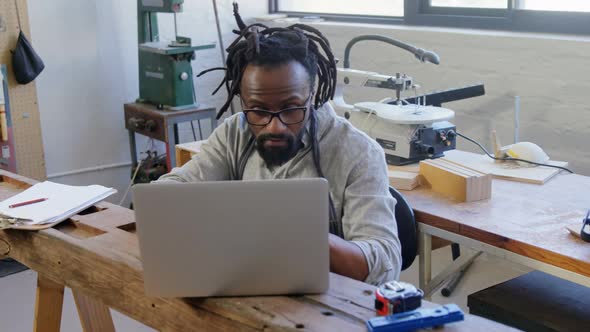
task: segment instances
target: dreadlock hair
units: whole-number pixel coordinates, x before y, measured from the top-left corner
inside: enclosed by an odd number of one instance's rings
[[[314,164],[319,177],[325,178],[320,166],[320,154],[317,133],[317,122],[315,110],[334,97],[336,82],[336,61],[332,52],[329,42],[320,31],[310,26],[302,24],[296,24],[286,27],[271,27],[258,23],[246,26],[238,12],[238,4],[233,2],[233,11],[239,30],[233,30],[238,36],[226,50],[228,53],[226,67],[211,68],[199,73],[197,77],[211,71],[224,70],[225,75],[222,81],[212,93],[214,95],[225,85],[228,95],[226,102],[221,107],[217,114],[217,120],[227,111],[231,104],[233,97],[240,94],[240,85],[245,68],[250,64],[258,66],[278,66],[296,61],[303,65],[309,75],[311,88],[315,87],[317,78],[317,85],[314,99],[313,108],[310,112],[310,130],[312,153]],[[343,238],[342,227],[341,223],[334,223],[336,216],[334,206],[330,195],[330,231]],[[245,159],[237,163],[245,166]],[[246,150],[241,157],[247,157]]]
[[[286,27],[271,27],[258,23],[246,26],[238,12],[238,5],[234,2],[233,10],[239,30],[232,31],[239,35],[226,50],[228,52],[226,67],[217,67],[208,69],[198,74],[197,78],[210,71],[225,70],[225,75],[219,86],[212,92],[214,96],[225,84],[228,94],[228,98],[217,114],[217,120],[227,111],[231,104],[233,97],[240,94],[240,85],[243,73],[248,64],[260,66],[279,66],[293,61],[297,61],[304,66],[309,75],[312,89],[317,75],[318,81],[313,107],[318,108],[333,97],[336,84],[336,61],[331,50],[329,42],[320,31],[310,26],[302,24],[296,24]]]

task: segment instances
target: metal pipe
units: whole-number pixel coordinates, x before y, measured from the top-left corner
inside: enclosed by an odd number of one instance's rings
[[[216,0],[212,0],[217,31],[220,49],[222,61],[222,63],[225,67],[226,62],[226,58],[225,49],[222,37],[222,33],[221,30],[219,17]],[[230,104],[230,108],[231,114],[235,114],[235,108],[234,110],[233,100]]]
[[[519,96],[515,96],[515,101],[514,99],[515,104],[514,123],[514,143],[518,143],[519,141],[519,125],[520,105],[520,98]]]
[[[86,173],[103,171],[109,169],[117,168],[126,167],[132,166],[132,162],[121,162],[123,163],[118,163],[103,165],[92,167],[72,170],[70,171],[61,172],[49,174],[47,176],[48,179],[74,175]]]
[[[401,48],[410,52],[415,55],[416,58],[423,62],[428,61],[434,64],[440,64],[440,57],[434,52],[422,49],[405,43],[392,38],[387,37],[378,35],[361,35],[350,40],[345,48],[343,68],[350,68],[350,60],[349,58],[351,49],[354,44],[360,41],[367,40],[379,41],[387,43]]]
[[[178,33],[177,18],[177,14],[175,11],[173,15],[174,17],[174,25],[175,37],[175,41],[179,40],[178,39]]]
[[[475,259],[480,256],[482,252],[481,251],[471,257],[467,263],[458,271],[452,276],[446,286],[441,289],[441,294],[446,297],[449,297],[452,293],[458,284],[462,279],[466,271],[471,265]]]
[[[432,248],[431,235],[420,231],[419,238],[419,286],[423,291],[431,280],[432,276],[431,269],[431,260]],[[424,296],[428,298],[430,296]]]

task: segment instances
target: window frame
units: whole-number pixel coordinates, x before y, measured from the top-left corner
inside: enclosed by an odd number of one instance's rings
[[[579,35],[590,35],[590,12],[569,12],[514,9],[520,0],[507,0],[507,9],[481,8],[441,7],[431,6],[429,0],[404,0],[404,17],[353,15],[283,11],[279,11],[278,0],[269,0],[269,12],[284,14],[295,17],[314,16],[319,16],[329,21],[382,24],[461,28],[544,33]]]

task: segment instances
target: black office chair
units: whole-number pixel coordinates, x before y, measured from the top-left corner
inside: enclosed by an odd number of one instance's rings
[[[397,201],[395,209],[395,214],[398,231],[398,236],[401,244],[402,260],[402,271],[411,266],[417,254],[418,244],[418,236],[417,225],[413,211],[413,210],[409,204],[397,190],[390,186],[389,189],[390,193]],[[447,297],[450,296],[462,276],[461,272],[457,277],[451,278],[448,284],[442,290],[442,295]],[[453,243],[452,246],[452,252],[453,260],[457,259],[460,254],[459,244]]]
[[[390,186],[389,189],[390,193],[397,201],[395,208],[395,215],[398,231],[398,236],[401,244],[402,264],[401,270],[404,270],[411,266],[417,254],[418,248],[418,233],[414,213],[410,205],[400,193],[394,188]]]

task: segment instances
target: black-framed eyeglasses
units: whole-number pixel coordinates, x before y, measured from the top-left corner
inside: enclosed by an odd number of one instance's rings
[[[584,218],[580,234],[581,239],[587,242],[590,242],[590,210],[588,210],[588,211],[585,218]]]
[[[300,123],[304,121],[305,115],[309,108],[308,102],[311,100],[312,94],[310,94],[305,102],[306,106],[292,107],[287,108],[274,112],[262,109],[243,109],[247,122],[252,125],[257,126],[265,126],[269,124],[274,117],[278,117],[281,122],[285,125],[292,125]],[[240,96],[240,100],[243,108],[243,101]]]

